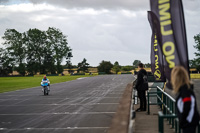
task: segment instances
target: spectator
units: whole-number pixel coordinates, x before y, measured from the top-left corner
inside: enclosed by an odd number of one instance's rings
[[[137,75],[137,81],[135,87],[138,92],[138,96],[140,101],[140,107],[135,111],[146,111],[146,89],[145,90],[143,83],[144,85],[144,81],[143,79],[144,75],[147,75],[147,73],[145,69],[144,70],[144,65],[141,63],[139,63],[138,67],[139,71]]]
[[[174,91],[177,96],[176,101],[176,105],[177,113],[179,121],[179,126],[182,130],[183,133],[194,133],[196,132],[196,128],[199,122],[199,114],[197,108],[196,99],[195,95],[193,91],[193,86],[190,82],[188,73],[183,66],[177,66],[175,67],[174,67],[171,73],[171,81]]]

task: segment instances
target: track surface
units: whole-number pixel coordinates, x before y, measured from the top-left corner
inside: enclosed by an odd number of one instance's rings
[[[41,87],[37,87],[13,92],[4,93],[0,94],[0,133],[33,133],[37,132],[42,133],[106,133],[111,123],[112,118],[117,108],[120,99],[127,84],[134,80],[134,75],[108,75],[106,76],[99,76],[80,79],[73,81],[56,84],[51,85],[51,91],[49,96],[43,96],[41,91]],[[49,77],[50,81],[52,79]]]
[[[200,114],[200,79],[193,79],[192,81],[194,85],[194,91],[196,96],[197,106]]]

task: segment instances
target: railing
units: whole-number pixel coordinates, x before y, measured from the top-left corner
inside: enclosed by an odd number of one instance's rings
[[[164,87],[164,82],[154,82],[152,86],[148,87],[152,89],[154,88],[157,90],[155,91],[151,91],[149,90],[147,94],[147,113],[150,114],[150,105],[160,105],[161,108],[162,106],[162,101],[161,103],[162,99],[162,92],[161,91],[157,89],[157,85],[158,86],[162,88]],[[153,102],[155,103],[151,102],[150,104],[150,97],[156,97],[157,98],[157,102]]]
[[[147,106],[148,112],[146,113],[150,114],[150,105],[159,105],[162,110],[158,112],[158,120],[159,128],[158,126],[159,133],[164,133],[164,119],[167,119],[169,123],[172,127],[173,128],[175,128],[175,132],[178,133],[180,133],[179,122],[176,114],[175,105],[175,99],[170,96],[170,95],[165,92],[158,86],[157,87],[157,91],[152,92],[148,91],[147,96],[148,100],[147,103],[148,108]],[[155,97],[157,98],[157,102],[153,103],[150,103],[150,97]],[[198,133],[200,133],[200,124],[199,122],[198,129]]]

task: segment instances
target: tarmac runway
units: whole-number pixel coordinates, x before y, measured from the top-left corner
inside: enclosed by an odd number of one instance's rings
[[[81,78],[77,80],[51,85],[51,90],[50,95],[44,96],[41,90],[41,87],[36,87],[17,91],[4,93],[0,94],[0,133],[66,133],[106,133],[111,123],[112,118],[115,113],[120,99],[127,84],[132,82],[134,79],[134,75],[107,75],[103,76],[100,76],[84,78]],[[51,82],[51,77],[48,77],[50,80]]]
[[[192,81],[194,85],[194,90],[196,98],[198,108],[199,114],[200,112],[200,79],[193,79]]]

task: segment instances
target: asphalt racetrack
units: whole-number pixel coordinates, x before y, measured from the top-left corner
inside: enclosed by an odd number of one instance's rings
[[[84,78],[72,81],[56,84],[51,85],[51,90],[50,95],[44,96],[41,90],[41,86],[17,91],[4,93],[0,94],[0,133],[106,133],[111,123],[111,121],[117,108],[120,99],[126,86],[134,80],[134,75],[106,75],[104,76],[100,76]],[[51,82],[51,77],[48,77],[50,80]]]

